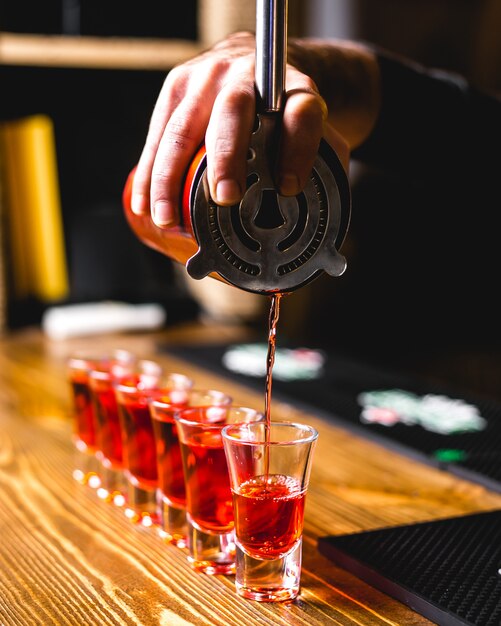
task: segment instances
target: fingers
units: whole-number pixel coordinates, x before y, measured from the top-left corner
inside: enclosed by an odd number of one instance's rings
[[[176,224],[179,220],[179,208],[181,188],[185,173],[198,148],[203,141],[206,128],[211,114],[212,106],[218,90],[218,81],[214,78],[215,64],[200,63],[195,69],[184,66],[171,70],[165,82],[154,109],[147,138],[138,164],[133,187],[132,210],[140,215],[151,211],[152,220],[160,227],[168,227]]]
[[[255,118],[255,97],[253,63],[248,63],[242,70],[233,74],[231,78],[216,98],[206,134],[207,164],[207,172],[210,191],[212,197],[218,205],[229,206],[236,203],[243,197],[246,187],[247,154]]]
[[[132,188],[131,209],[137,215],[150,213],[150,197],[151,173],[159,145],[167,123],[179,100],[176,96],[176,91],[171,88],[173,81],[172,73],[176,70],[172,70],[165,81],[159,95],[152,115],[146,140],[135,173]],[[181,85],[176,89],[181,90]]]
[[[151,186],[150,197],[152,216],[153,221],[159,226],[172,226],[178,222],[181,187],[185,173],[197,149],[203,140],[204,133],[210,113],[206,103],[202,102],[196,95],[184,99],[174,111],[169,120],[162,135],[155,157],[151,173]]]
[[[255,118],[255,55],[252,37],[248,34],[233,37],[209,51],[169,72],[154,108],[146,141],[136,169],[132,190],[132,211],[138,214],[150,214],[159,227],[168,227],[178,223],[181,189],[186,172],[199,146],[205,141],[207,156],[207,175],[211,195],[218,204],[228,206],[240,201],[246,189],[247,154]],[[303,189],[310,175],[322,136],[326,134],[347,169],[349,154],[347,146],[336,132],[327,126],[327,108],[313,81],[292,66],[288,66],[286,92],[277,173],[277,180],[280,192],[285,195],[296,195]]]
[[[318,93],[313,81],[293,68],[288,68],[286,99],[284,106],[280,149],[277,176],[277,181],[280,192],[284,195],[289,196],[298,194],[304,187],[310,175],[324,131],[325,120],[327,119],[327,108],[325,102]]]
[[[240,200],[246,187],[246,157],[255,115],[254,72],[254,53],[244,54],[236,60],[224,49],[216,54],[206,56],[173,69],[166,79],[153,113],[147,138],[135,174],[132,193],[132,210],[139,215],[151,212],[152,218],[159,227],[168,227],[177,223],[179,218],[179,200],[185,173],[200,144],[205,140],[208,168],[208,179],[212,197],[221,205],[231,205]]]

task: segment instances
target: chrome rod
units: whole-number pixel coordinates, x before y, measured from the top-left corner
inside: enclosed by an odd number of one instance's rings
[[[256,86],[265,112],[276,112],[280,110],[285,86],[285,75],[287,55],[287,34],[288,0],[256,0],[256,54],[255,77]]]

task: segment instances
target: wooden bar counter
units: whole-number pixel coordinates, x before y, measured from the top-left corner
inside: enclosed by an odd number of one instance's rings
[[[224,389],[238,402],[263,409],[264,394],[256,393],[158,351],[159,344],[240,340],[238,331],[193,325],[151,334],[127,334],[57,342],[46,339],[37,328],[5,333],[0,339],[0,622],[1,626],[98,625],[220,626],[283,625],[423,625],[431,622],[341,569],[317,551],[317,538],[329,534],[341,534],[500,508],[501,495],[412,461],[283,403],[272,402],[273,418],[305,421],[319,430],[306,508],[301,595],[292,604],[262,604],[237,598],[232,577],[210,576],[193,571],[187,561],[185,551],[162,542],[153,529],[136,527],[126,518],[122,510],[99,500],[93,490],[80,484],[72,478],[74,459],[70,397],[66,374],[66,358],[78,349],[126,348],[145,358],[156,358],[170,370],[189,374],[201,386]]]

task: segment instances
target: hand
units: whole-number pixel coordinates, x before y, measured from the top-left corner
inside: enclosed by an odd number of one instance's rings
[[[132,211],[143,216],[151,210],[152,220],[160,227],[169,227],[178,223],[179,199],[184,175],[198,147],[205,141],[207,156],[207,173],[211,196],[217,204],[229,206],[241,200],[246,186],[246,157],[255,118],[255,38],[249,33],[237,33],[224,40],[206,52],[185,63],[174,68],[168,74],[155,106],[145,144],[135,173],[132,191]],[[319,93],[314,80],[291,65],[287,65],[285,92],[286,93],[276,178],[282,195],[296,195],[305,186],[311,171],[321,137],[325,137],[334,148],[347,170],[349,155],[348,144],[327,122],[327,105]]]

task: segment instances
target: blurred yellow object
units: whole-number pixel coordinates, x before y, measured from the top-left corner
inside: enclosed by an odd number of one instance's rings
[[[4,191],[5,186],[2,175],[3,167],[3,155],[0,150],[0,334],[7,328],[7,289],[6,266],[6,257],[5,252],[6,246],[5,242],[4,221],[5,206]]]
[[[6,206],[12,273],[12,285],[14,297],[22,298],[31,295],[45,302],[57,301],[66,298],[69,292],[56,151],[53,123],[49,117],[43,114],[2,123],[2,138],[4,158],[4,173]]]
[[[24,214],[21,186],[15,164],[18,160],[16,135],[12,123],[3,123],[1,128],[0,136],[2,141],[4,198],[4,207],[6,230],[4,235],[7,252],[6,256],[10,271],[12,282],[13,297],[23,298],[30,295],[30,283],[27,238],[27,234],[23,232],[23,225],[26,220]]]

